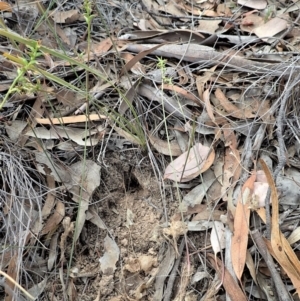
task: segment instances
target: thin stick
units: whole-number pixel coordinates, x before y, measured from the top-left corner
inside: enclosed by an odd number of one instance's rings
[[[178,268],[181,260],[181,256],[184,248],[185,242],[185,238],[183,237],[181,241],[180,246],[178,251],[179,255],[177,259],[176,260],[169,278],[166,290],[165,291],[164,297],[163,301],[169,301],[171,300],[172,292],[174,291],[173,288],[174,283],[177,273]]]

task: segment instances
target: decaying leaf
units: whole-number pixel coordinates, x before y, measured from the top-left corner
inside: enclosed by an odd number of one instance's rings
[[[107,235],[104,240],[104,244],[105,252],[103,256],[99,259],[99,261],[101,265],[101,271],[106,275],[113,275],[114,272],[116,268],[116,264],[119,259],[120,253],[119,247],[118,246],[114,240],[112,239]]]
[[[225,248],[225,228],[223,223],[219,221],[215,221],[212,229],[211,236],[210,238],[212,247],[215,255],[220,252]]]
[[[265,0],[238,0],[238,4],[249,7],[255,9],[260,10],[265,9],[267,5],[267,1]]]
[[[274,181],[270,172],[266,164],[263,160],[260,160],[260,163],[264,171],[271,189],[272,211],[272,217],[271,240],[271,244],[269,241],[265,241],[267,245],[268,249],[271,254],[283,268],[288,275],[292,282],[296,290],[298,295],[300,295],[300,262],[295,253],[291,247],[288,241],[285,237],[280,230],[278,220],[279,222],[279,208],[277,191],[275,185]],[[266,223],[265,212],[265,208],[260,208],[257,212],[261,211],[260,216]]]
[[[45,290],[47,283],[48,279],[47,277],[45,278],[40,282],[31,287],[28,291],[35,299],[36,300],[38,300],[38,297],[44,292],[44,288]]]
[[[279,16],[281,17],[276,17],[272,19],[266,23],[254,29],[254,31],[253,31],[258,37],[263,39],[264,41],[268,41],[269,37],[272,37],[278,33],[282,31],[287,28],[288,23],[289,22],[282,17],[284,16]]]
[[[26,135],[32,137],[36,137],[42,139],[59,139],[63,138],[70,139],[78,145],[85,146],[94,146],[99,143],[100,137],[99,132],[105,131],[104,130],[103,126],[99,126],[95,129],[86,130],[86,129],[75,128],[69,127],[58,126],[48,129],[42,127],[36,128],[27,132]]]
[[[223,286],[230,297],[232,301],[244,301],[248,300],[239,286],[236,282],[223,264],[221,260],[217,258],[215,258],[215,256],[211,254],[207,254],[207,256],[210,262],[218,274],[219,275],[219,279],[222,279]]]
[[[45,234],[49,233],[51,231],[55,231],[57,227],[63,219],[65,215],[65,207],[64,203],[58,200],[56,204],[56,206],[54,212],[49,218],[46,222],[45,226],[43,228],[41,233],[42,235]]]
[[[78,210],[76,224],[76,230],[74,238],[76,240],[78,239],[85,222],[86,218],[86,213],[88,209],[89,205],[89,201],[95,189],[99,186],[100,182],[100,166],[91,160],[86,160],[81,162],[77,162],[70,166],[70,169],[72,177],[72,183],[69,187],[69,191],[73,194],[72,199],[79,205]]]
[[[236,276],[240,280],[243,272],[246,261],[246,256],[248,240],[249,224],[250,211],[249,204],[251,198],[252,198],[254,187],[254,182],[257,174],[253,173],[243,186],[241,200],[239,200],[237,206],[234,219],[234,233],[232,238],[231,251],[231,255],[232,263]]]
[[[48,271],[51,271],[53,267],[55,262],[57,259],[57,254],[58,240],[59,234],[57,231],[51,238],[49,250],[48,267]]]
[[[75,9],[71,10],[65,11],[58,11],[56,10],[52,12],[49,12],[49,13],[51,17],[54,21],[56,23],[69,24],[74,22],[80,19],[81,16],[79,10]]]
[[[169,143],[160,139],[149,133],[148,137],[151,144],[159,153],[170,156],[180,156],[182,153],[181,149],[177,142],[171,142]]]
[[[216,179],[213,172],[209,169],[205,172],[204,172],[202,176],[203,182],[195,187],[188,193],[185,195],[180,205],[180,209],[185,212],[187,208],[196,206],[202,203],[203,200],[208,190]]]
[[[7,273],[13,281],[17,282],[18,272],[17,263],[16,258],[17,260],[17,254],[13,256],[12,256],[8,266]],[[13,301],[14,297],[14,295],[15,283],[7,279],[6,278],[5,291],[6,294],[5,301]]]
[[[256,117],[255,116],[249,108],[248,109],[246,108],[243,110],[239,108],[229,101],[227,97],[225,95],[221,90],[222,89],[217,88],[215,92],[215,95],[224,109],[225,109],[228,114],[232,116],[241,119],[252,118]]]
[[[164,175],[164,179],[170,179],[177,182],[186,182],[191,180],[196,177],[201,173],[205,172],[212,164],[214,160],[215,154],[214,150],[207,146],[202,145],[201,143],[197,143],[195,146],[181,155],[176,159],[169,164],[166,169]]]

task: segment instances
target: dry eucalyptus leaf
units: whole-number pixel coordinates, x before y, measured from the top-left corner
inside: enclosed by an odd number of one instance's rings
[[[5,127],[7,134],[12,141],[17,141],[22,132],[25,128],[27,126],[27,122],[20,120],[15,120],[10,123],[5,123]]]
[[[152,145],[159,153],[170,156],[178,156],[182,154],[181,148],[177,142],[173,143],[171,142],[169,143],[160,139],[149,133],[148,138],[149,136],[149,140]]]
[[[48,279],[47,278],[47,277],[40,282],[36,284],[28,290],[28,293],[36,299],[33,300],[37,300],[40,295],[41,294],[43,293],[46,287]]]
[[[101,229],[106,230],[107,228],[105,224],[98,214],[97,211],[96,207],[93,204],[92,207],[91,205],[86,213],[86,220],[90,221],[91,222],[95,225]]]
[[[59,232],[57,231],[51,238],[49,250],[48,265],[48,271],[51,271],[53,267],[55,262],[57,259],[57,252],[58,242]]]
[[[220,252],[225,248],[225,228],[223,223],[219,221],[215,221],[214,223],[214,227],[212,229],[211,236],[210,238],[212,247],[215,254],[216,255]]]
[[[43,228],[41,233],[42,235],[46,234],[50,232],[54,232],[64,217],[65,215],[65,206],[62,202],[58,200],[54,211],[52,215],[47,220]]]
[[[72,199],[79,204],[77,216],[75,237],[73,238],[76,240],[78,239],[85,222],[86,218],[86,213],[88,209],[89,205],[89,201],[94,191],[100,184],[100,166],[91,160],[86,160],[77,162],[70,167],[72,178],[72,185],[68,185],[69,190],[73,195]]]
[[[35,152],[35,158],[37,163],[37,170],[41,173],[45,175],[47,175],[46,171],[44,169],[44,165],[48,167],[51,171],[50,175],[52,175],[57,182],[62,182],[66,184],[71,183],[71,179],[70,170],[60,162],[52,158],[51,154],[48,152]]]
[[[211,170],[207,170],[203,175],[203,182],[197,186],[192,189],[189,193],[185,195],[181,204],[180,205],[180,209],[184,211],[186,211],[188,207],[193,207],[196,205],[201,204],[208,190],[213,183],[216,179],[215,175],[214,174]]]
[[[214,160],[215,154],[214,150],[207,146],[202,145],[201,143],[198,143],[188,151],[185,152],[176,159],[169,164],[166,169],[164,175],[164,179],[169,179],[178,182],[186,182],[191,180],[198,176],[201,173],[205,172],[212,164]]]
[[[286,29],[288,24],[288,21],[286,20],[281,16],[282,17],[276,17],[272,19],[266,23],[254,29],[253,31],[258,37],[267,42],[269,39],[269,37],[272,37],[282,31]]]
[[[104,244],[105,252],[103,256],[99,259],[99,261],[101,265],[101,271],[106,275],[112,275],[114,272],[116,268],[116,264],[119,258],[120,252],[119,248],[114,240],[112,239],[108,236],[106,236],[104,240]]]
[[[74,22],[80,19],[81,16],[78,10],[76,9],[72,9],[74,10],[64,11],[57,11],[57,10],[50,12],[50,15],[54,22],[57,23],[69,24]]]
[[[56,126],[55,128],[51,127],[49,130],[43,127],[39,127],[29,131],[26,134],[26,136],[36,137],[42,139],[59,139],[63,138],[70,139],[78,145],[83,146],[93,146],[99,143],[100,138],[98,133],[104,131],[104,127],[100,126],[96,129],[89,130],[77,128],[68,127],[64,126]],[[90,135],[94,135],[98,138],[89,138]]]
[[[238,0],[238,4],[251,8],[259,10],[261,10],[265,9],[267,5],[267,1],[265,0]]]
[[[206,231],[214,226],[212,221],[203,220],[199,220],[201,221],[192,221],[188,222],[187,227],[189,232],[190,231]]]

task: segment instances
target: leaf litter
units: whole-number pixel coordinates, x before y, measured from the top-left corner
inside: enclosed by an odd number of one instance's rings
[[[49,2],[33,3],[26,1],[0,2],[2,17],[0,32],[2,43],[0,90],[2,101],[0,115],[2,136],[0,153],[1,167],[0,214],[1,270],[13,279],[1,279],[0,297],[6,300],[23,300],[24,289],[37,300],[247,300],[298,300],[300,291],[299,235],[300,169],[299,50],[299,6],[293,1],[278,2],[258,1],[217,2],[207,1],[171,1],[167,3],[145,0],[138,2],[113,0],[108,3],[64,3],[54,8]],[[89,4],[92,11],[92,29],[90,33],[87,25]],[[32,59],[34,46],[40,53]]]

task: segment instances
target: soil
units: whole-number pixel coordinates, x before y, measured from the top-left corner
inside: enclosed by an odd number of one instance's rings
[[[78,300],[89,301],[96,300],[97,296],[102,300],[122,300],[126,297],[135,298],[139,287],[149,279],[156,272],[159,260],[160,251],[165,240],[162,234],[162,225],[164,221],[164,210],[160,190],[160,185],[154,176],[152,167],[148,159],[144,159],[139,167],[138,163],[140,159],[133,153],[125,158],[123,154],[113,153],[107,153],[105,164],[102,168],[101,173],[102,182],[97,192],[93,197],[94,207],[107,228],[107,231],[100,229],[93,224],[87,221],[79,243],[76,247],[73,260],[78,272],[73,281]],[[105,251],[104,241],[107,234],[114,239],[120,251],[120,257],[116,269],[112,275],[105,275],[101,272],[99,260]],[[151,300],[151,286],[139,291],[139,300]],[[174,212],[175,204],[169,204],[170,213]],[[57,290],[55,296],[60,295]]]

